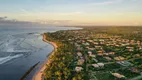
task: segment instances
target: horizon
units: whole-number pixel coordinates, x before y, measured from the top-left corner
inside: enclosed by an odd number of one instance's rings
[[[139,7],[142,7],[140,4],[142,4],[142,1],[138,0],[93,0],[71,0],[73,1],[66,0],[62,0],[58,1],[54,0],[29,0],[11,0],[13,1],[5,0],[1,0],[0,5],[0,23],[3,24],[19,23],[21,24],[24,23],[24,24],[31,23],[38,23],[51,25],[64,26],[64,25],[67,26],[114,26],[112,25],[119,26],[141,26],[142,24],[142,9]]]
[[[142,80],[142,4],[142,0],[0,0],[0,64],[0,80]]]

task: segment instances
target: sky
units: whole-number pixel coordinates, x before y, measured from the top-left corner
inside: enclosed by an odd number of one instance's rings
[[[142,25],[142,0],[0,0],[0,21],[8,21],[12,20],[30,22],[38,22],[44,24],[66,25]]]

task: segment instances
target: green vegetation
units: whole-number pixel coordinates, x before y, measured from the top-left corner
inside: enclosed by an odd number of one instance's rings
[[[88,27],[90,28],[85,28],[81,30],[75,30],[59,31],[52,33],[46,33],[47,39],[48,40],[57,43],[58,47],[54,54],[49,57],[49,59],[50,63],[48,64],[44,74],[45,80],[128,80],[134,78],[139,79],[140,75],[141,76],[142,66],[142,43],[141,39],[142,37],[141,32],[142,34],[142,28],[140,27],[132,28],[134,27],[104,27],[98,28],[94,27]]]
[[[74,47],[73,47],[74,45],[69,43],[69,42],[61,40],[66,36],[59,36],[55,34],[58,34],[58,32],[56,33],[50,33],[46,34],[47,38],[47,40],[54,42],[56,42],[57,46],[58,46],[57,51],[55,51],[53,55],[50,56],[48,60],[50,61],[50,64],[47,64],[47,68],[46,68],[44,76],[45,78],[45,80],[71,80],[69,79],[77,80],[77,79],[81,80],[83,75],[81,74],[79,74],[75,75],[72,79],[72,75],[75,74],[72,70],[72,67],[70,66],[72,63],[72,62],[74,59],[75,58],[73,52],[74,54]]]

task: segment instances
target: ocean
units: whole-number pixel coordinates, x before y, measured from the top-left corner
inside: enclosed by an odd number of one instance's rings
[[[33,66],[37,63],[40,62],[41,65],[45,60],[46,60],[47,56],[51,53],[54,48],[49,44],[45,42],[42,41],[42,36],[41,34],[45,32],[54,32],[60,30],[66,30],[79,29],[81,28],[67,27],[62,27],[44,26],[31,26],[19,25],[13,26],[7,25],[9,26],[0,25],[0,80],[17,80],[21,79],[22,76]],[[40,66],[35,69],[31,74],[24,79],[26,80],[31,80],[32,76],[33,76]]]

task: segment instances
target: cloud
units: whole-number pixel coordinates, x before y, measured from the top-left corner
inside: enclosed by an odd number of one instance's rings
[[[54,13],[52,14],[63,15],[78,15],[82,13],[83,12],[78,12],[80,11],[76,12],[72,12],[60,13]]]
[[[8,19],[8,17],[6,16],[2,17],[0,17],[0,23],[1,25],[12,24],[30,24],[34,22],[23,21],[19,21],[15,19]]]
[[[24,13],[25,16],[31,15],[35,15],[34,14],[33,12],[29,12],[28,10],[21,8],[20,7],[20,11],[23,13]]]
[[[21,8],[20,7],[20,11],[24,12],[25,13],[30,14],[30,12],[25,9]]]
[[[50,14],[57,15],[75,15],[83,13],[83,12],[76,11],[72,12],[29,12],[23,9],[20,10],[22,11],[24,15],[40,15],[38,16],[43,15],[52,15]]]
[[[137,0],[131,0],[134,1],[139,1]]]
[[[53,24],[58,25],[65,24],[69,24],[73,21],[71,20],[48,20],[42,21],[44,20],[40,20],[36,22],[40,22],[42,24]]]
[[[6,16],[2,17],[0,17],[0,20],[4,20],[8,17]]]
[[[86,5],[94,5],[92,6],[96,5],[94,6],[106,5],[114,4],[119,3],[125,0],[107,0],[103,2],[94,3],[90,3]]]

